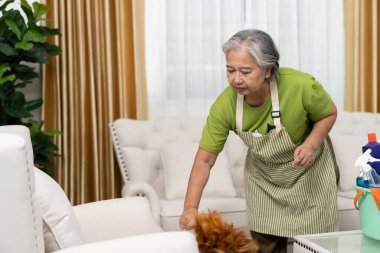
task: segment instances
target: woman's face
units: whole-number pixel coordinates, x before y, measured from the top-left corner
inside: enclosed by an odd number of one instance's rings
[[[260,95],[264,90],[268,84],[267,81],[270,75],[271,68],[267,68],[266,70],[262,70],[259,66],[256,61],[247,50],[244,46],[239,47],[229,50],[226,56],[227,64],[227,76],[229,84],[240,94],[245,96],[254,95]]]

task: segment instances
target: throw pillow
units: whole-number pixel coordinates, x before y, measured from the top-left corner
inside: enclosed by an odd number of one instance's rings
[[[83,236],[77,219],[74,213],[71,205],[66,195],[58,183],[49,176],[35,167],[35,186],[36,184],[35,196],[36,200],[40,205],[42,215],[45,246],[45,253],[52,252],[62,249],[81,244],[83,243]]]
[[[168,143],[164,145],[160,151],[163,164],[165,180],[165,194],[167,199],[182,199],[185,197],[190,174],[196,153],[198,149],[198,144],[190,142],[176,142],[174,143]],[[228,161],[224,152],[221,152],[218,157],[211,171],[209,179],[202,196],[209,197],[236,197],[236,192],[229,168]]]

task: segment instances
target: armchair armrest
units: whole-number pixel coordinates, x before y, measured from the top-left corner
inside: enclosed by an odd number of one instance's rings
[[[195,253],[199,252],[197,243],[193,233],[186,231],[179,232],[169,232],[155,233],[124,238],[82,245],[66,249],[58,252],[61,253],[105,253],[103,252],[111,253],[115,252],[116,253],[128,252],[141,253]]]
[[[144,196],[145,197],[149,200],[151,207],[154,219],[159,223],[160,223],[160,206],[159,197],[157,193],[153,187],[149,184],[145,182],[139,181],[128,181],[128,184],[125,184],[122,189],[122,197]]]
[[[152,212],[148,199],[144,197],[130,197],[124,198],[106,200],[94,202],[76,206],[73,207],[75,213],[83,233],[84,238],[86,242],[92,242],[119,238],[123,237],[149,233],[161,232],[163,230],[154,218]]]

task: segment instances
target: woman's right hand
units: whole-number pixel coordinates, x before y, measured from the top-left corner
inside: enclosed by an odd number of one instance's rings
[[[181,216],[179,221],[179,225],[182,230],[190,230],[195,228],[196,222],[196,216],[198,212],[199,211],[195,208],[191,207],[186,207],[188,208],[185,208]]]

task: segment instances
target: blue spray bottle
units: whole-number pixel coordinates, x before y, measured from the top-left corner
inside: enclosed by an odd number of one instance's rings
[[[358,186],[367,187],[365,188],[372,187],[380,188],[380,175],[378,175],[376,171],[368,164],[371,162],[380,162],[380,159],[377,159],[371,156],[371,154],[372,150],[369,148],[356,160],[355,165],[356,167],[360,167],[360,175],[362,175],[362,177],[358,177],[357,182]],[[366,183],[366,180],[368,180],[368,183]],[[364,180],[362,182],[361,178]]]
[[[368,133],[368,143],[362,147],[362,152],[365,153],[368,149],[372,149],[371,156],[376,159],[380,159],[380,143],[378,142],[377,141],[376,133]],[[368,163],[380,176],[380,161],[372,161]]]

